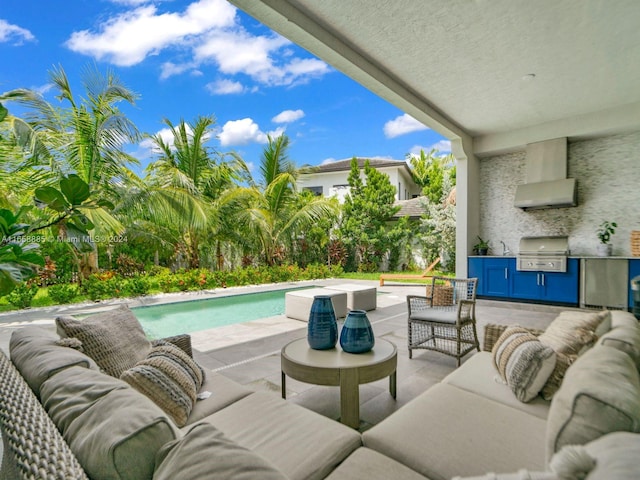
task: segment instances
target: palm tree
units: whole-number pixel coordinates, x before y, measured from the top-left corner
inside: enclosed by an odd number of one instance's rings
[[[17,102],[28,108],[23,121],[14,122],[14,133],[23,146],[30,146],[29,151],[31,155],[29,166],[40,172],[47,168],[50,174],[49,184],[54,183],[63,175],[74,171],[101,199],[117,201],[118,185],[141,182],[128,166],[138,161],[123,151],[124,144],[137,142],[140,137],[135,125],[118,109],[117,104],[122,101],[133,104],[137,95],[124,86],[111,71],[105,77],[96,70],[88,69],[84,72],[83,81],[86,97],[78,101],[73,93],[66,74],[61,66],[49,73],[51,81],[58,92],[57,98],[69,105],[64,108],[52,105],[36,92],[24,89],[13,90],[0,96],[0,100]],[[94,236],[110,235],[124,231],[123,225],[106,209],[100,208],[85,212],[94,227]],[[85,276],[97,270],[97,255],[95,249],[81,258],[81,270]],[[66,235],[64,225],[60,225],[60,234]]]
[[[296,235],[319,219],[329,215],[337,215],[337,205],[324,197],[307,197],[307,201],[300,203],[296,185],[296,169],[294,164],[288,157],[289,138],[285,135],[274,138],[268,136],[268,143],[262,154],[260,169],[262,180],[260,184],[253,184],[230,193],[242,206],[236,213],[238,222],[257,243],[266,265],[272,265],[282,258],[284,253]]]
[[[180,232],[181,242],[187,256],[188,263],[191,268],[197,268],[200,263],[199,253],[202,240],[209,239],[220,241],[224,224],[221,215],[225,206],[221,200],[225,191],[236,186],[238,182],[249,176],[248,168],[242,159],[233,154],[221,155],[212,148],[206,146],[207,141],[212,138],[212,130],[216,120],[211,116],[200,116],[192,124],[181,120],[177,126],[167,119],[163,121],[170,129],[173,142],[167,142],[159,134],[151,138],[161,156],[147,168],[150,176],[149,181],[152,188],[148,193],[154,200],[148,212],[151,217],[162,223],[169,222],[174,230]]]

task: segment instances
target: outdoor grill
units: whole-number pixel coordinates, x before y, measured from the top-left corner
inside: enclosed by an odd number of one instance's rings
[[[517,260],[517,271],[554,272],[567,272],[567,257],[569,253],[568,244],[568,237],[564,236],[543,236],[541,237],[522,237],[519,244],[519,250]]]

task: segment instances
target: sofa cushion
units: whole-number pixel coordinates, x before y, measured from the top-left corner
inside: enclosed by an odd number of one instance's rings
[[[71,367],[60,372],[43,383],[41,390],[43,405],[88,474],[92,478],[126,479],[135,480],[152,478],[156,454],[164,444],[178,437],[179,433],[167,415],[149,399],[122,381],[97,371],[76,367]]]
[[[196,396],[202,385],[204,376],[204,372],[200,366],[180,348],[167,343],[162,343],[152,348],[147,358],[139,362],[133,367],[123,372],[120,378],[145,395],[155,403],[172,418],[178,427],[184,426],[196,400]]]
[[[606,325],[610,325],[611,319],[609,311],[596,312],[580,311],[571,311],[562,311],[550,324],[539,338],[542,343],[551,347],[557,352],[567,354],[580,354],[584,347],[588,347],[593,345],[597,339],[596,329],[605,321],[605,327],[600,330],[604,332],[607,330]]]
[[[456,475],[482,475],[489,471],[508,472],[524,468],[541,472],[546,468],[544,446],[546,420],[537,417],[448,384],[439,383],[408,403],[378,424],[363,433],[363,442],[365,446],[388,456],[433,480],[447,480]]]
[[[451,480],[562,480],[554,472],[533,472],[525,469],[522,469],[514,473],[503,473],[499,474],[493,473],[488,473],[482,476],[464,477],[455,477]]]
[[[206,375],[202,386],[199,392],[209,392],[212,394],[206,398],[198,398],[195,403],[186,423],[188,425],[195,423],[212,414],[224,408],[238,400],[251,394],[253,391],[246,387],[220,374],[208,371]]]
[[[564,447],[552,457],[550,464],[551,469],[563,478],[585,478],[589,480],[637,480],[639,476],[638,455],[640,451],[640,435],[627,432],[614,432],[603,436],[583,446],[568,445]]]
[[[203,420],[214,425],[233,441],[254,452],[266,459],[291,480],[316,479],[324,478],[355,449],[361,446],[361,437],[359,433],[335,421],[299,406],[286,401],[271,393],[256,392],[238,401]]]
[[[533,400],[538,394],[554,369],[556,361],[556,356],[553,349],[542,344],[536,337],[520,326],[511,326],[504,331],[495,344],[492,351],[492,356],[496,367],[502,378],[512,390],[518,400],[525,402]]]
[[[397,480],[429,480],[422,475],[414,471],[402,464],[386,456],[365,447],[361,447],[356,450],[325,479],[330,480],[386,480],[390,479]]]
[[[493,363],[491,352],[478,352],[466,360],[461,367],[456,369],[441,381],[444,383],[449,384],[503,404],[520,410],[543,419],[547,418],[550,403],[539,396],[527,403],[523,403],[516,398],[511,390],[501,378]]]
[[[243,480],[286,480],[285,476],[266,460],[255,453],[233,442],[211,424],[201,423],[190,428],[182,438],[168,443],[161,448],[156,458],[156,466],[153,476],[153,480],[199,480],[207,478],[213,478]]]
[[[640,431],[640,377],[634,363],[627,354],[616,349],[600,346],[596,346],[580,356],[567,371],[562,386],[553,398],[549,413],[547,428],[547,459],[565,445],[572,444],[582,445],[607,433],[615,431]]]
[[[626,353],[632,358],[635,363],[637,368],[640,370],[640,327],[621,326],[611,330],[605,334],[599,339],[598,344],[601,345],[616,348]]]
[[[616,328],[620,326],[625,326],[639,328],[640,325],[637,318],[631,313],[626,311],[618,310],[610,310],[611,318],[611,329]]]
[[[126,306],[121,306],[115,309],[93,315],[83,320],[79,320],[66,316],[56,318],[57,331],[61,336],[78,338],[82,343],[83,351],[95,361],[107,374],[118,377],[126,370],[132,367],[138,362],[146,357],[152,347],[138,320]]]
[[[50,377],[59,371],[74,365],[97,370],[98,366],[90,357],[75,349],[60,346],[55,343],[61,338],[53,331],[37,326],[27,326],[12,332],[9,347],[11,360],[35,394],[39,397],[41,384]]]

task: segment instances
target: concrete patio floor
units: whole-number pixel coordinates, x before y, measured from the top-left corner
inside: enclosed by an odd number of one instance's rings
[[[280,351],[289,341],[306,336],[306,323],[280,316],[192,333],[193,356],[203,367],[213,370],[255,390],[269,391],[278,396],[281,390]],[[414,285],[387,284],[378,288],[378,308],[367,313],[376,335],[392,342],[398,347],[397,400],[392,398],[388,390],[388,378],[360,386],[360,430],[365,430],[378,422],[442,379],[456,368],[455,359],[435,352],[415,350],[412,360],[408,358],[407,347],[406,296],[410,294],[424,294],[424,286]],[[0,314],[0,347],[7,353],[11,332],[27,324],[36,324],[55,330],[54,319],[59,314],[90,314],[125,303],[131,306],[146,305],[274,289],[290,288],[294,284],[276,285],[222,289],[204,292],[146,297],[98,303],[27,310],[22,312]],[[488,323],[515,324],[544,329],[565,307],[559,307],[478,300],[476,313],[481,346],[484,325]],[[287,400],[336,420],[340,417],[338,387],[315,386],[287,378]],[[311,285],[324,286],[341,283],[358,283],[377,286],[377,282],[331,279],[301,283]]]

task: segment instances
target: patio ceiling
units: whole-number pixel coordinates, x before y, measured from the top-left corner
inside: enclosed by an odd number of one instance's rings
[[[640,2],[635,0],[413,0],[229,0],[240,8],[448,138],[473,139],[473,152],[479,156],[520,149],[527,143],[558,137],[590,137],[640,129]]]

